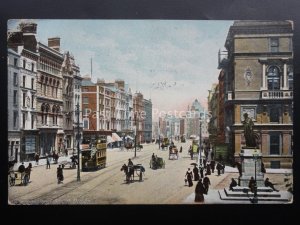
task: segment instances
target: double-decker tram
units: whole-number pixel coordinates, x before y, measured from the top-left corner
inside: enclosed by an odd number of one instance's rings
[[[83,138],[82,142],[81,157],[82,167],[82,171],[86,171],[97,170],[105,167],[106,165],[106,159],[107,139],[106,135],[84,135]]]

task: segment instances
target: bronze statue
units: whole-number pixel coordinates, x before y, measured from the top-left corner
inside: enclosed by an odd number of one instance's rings
[[[246,143],[246,147],[256,147],[256,139],[255,135],[253,131],[253,126],[254,124],[251,118],[249,118],[247,113],[244,113],[244,121],[242,122],[244,126],[244,134]]]

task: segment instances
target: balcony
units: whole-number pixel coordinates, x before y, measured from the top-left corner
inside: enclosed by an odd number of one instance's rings
[[[293,91],[289,90],[281,90],[273,91],[267,90],[263,90],[262,93],[262,99],[293,99]]]

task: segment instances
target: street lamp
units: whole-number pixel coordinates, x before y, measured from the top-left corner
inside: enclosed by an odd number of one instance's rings
[[[78,160],[77,173],[77,181],[80,181],[80,143],[79,145],[80,139],[80,130],[79,123],[80,113],[79,108],[79,104],[78,102],[76,106],[77,122],[77,138],[76,136],[77,140],[77,156]]]
[[[255,181],[254,186],[254,194],[253,203],[257,203],[258,202],[257,191],[257,184],[256,169],[257,171],[256,166],[257,168],[258,154],[257,155],[256,150],[253,154],[253,158],[255,165],[254,177]]]

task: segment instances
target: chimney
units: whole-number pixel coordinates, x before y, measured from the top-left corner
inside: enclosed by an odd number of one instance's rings
[[[52,38],[48,38],[48,47],[49,47],[59,52],[60,50],[60,39],[59,37],[56,37]]]

